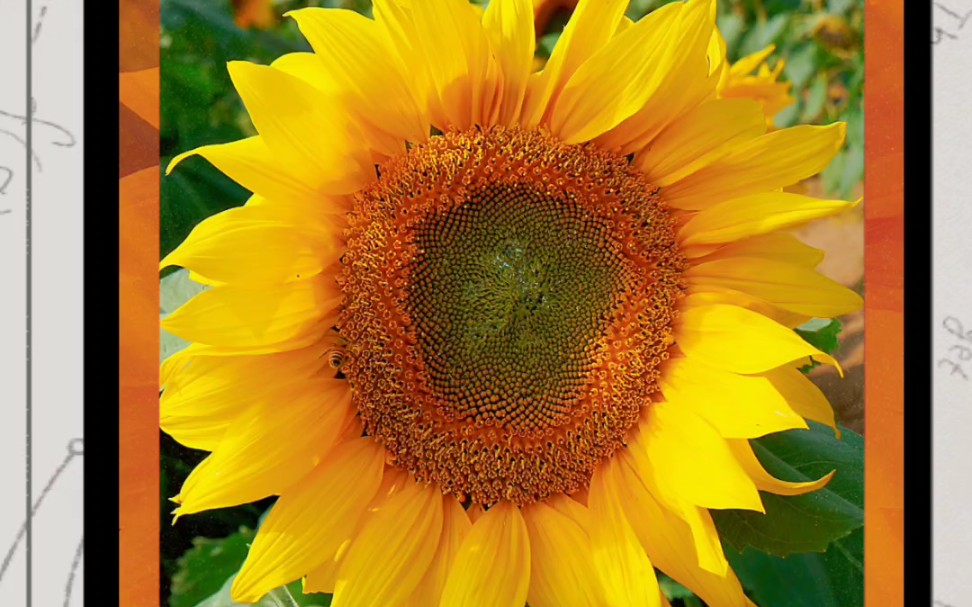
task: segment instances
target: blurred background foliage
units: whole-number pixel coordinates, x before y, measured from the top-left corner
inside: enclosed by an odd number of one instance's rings
[[[161,163],[164,168],[176,154],[206,144],[229,142],[255,134],[225,69],[229,60],[245,60],[267,64],[286,52],[311,51],[292,20],[281,17],[286,11],[307,6],[340,7],[371,15],[371,0],[161,0]],[[775,127],[843,121],[849,123],[846,145],[814,186],[815,195],[859,196],[864,171],[863,96],[863,0],[718,0],[718,23],[732,61],[775,44],[775,50],[767,62],[771,68],[784,61],[783,79],[791,83],[795,103],[776,115]],[[863,604],[862,485],[859,455],[838,453],[830,446],[825,450],[852,480],[826,495],[810,497],[801,504],[802,523],[813,526],[838,514],[843,517],[824,542],[825,552],[797,553],[727,540],[726,552],[745,587],[761,607],[856,607]],[[246,553],[247,546],[273,498],[248,505],[188,516],[171,526],[172,497],[206,453],[185,448],[161,433],[162,604],[172,607],[230,607],[229,586]],[[191,157],[161,183],[161,256],[167,255],[205,217],[245,202],[249,193],[198,157]],[[538,62],[548,57],[576,0],[541,0],[549,5],[545,31],[539,33]],[[290,596],[302,607],[330,605],[327,595],[302,595],[299,582],[264,600],[265,605],[289,605]],[[664,575],[661,586],[675,607],[701,607],[705,603]],[[631,0],[627,15],[635,20],[671,0]],[[782,465],[775,472],[762,456],[768,469],[791,481],[809,477],[803,464]],[[184,302],[193,284],[176,275],[168,277],[169,290]],[[720,528],[727,537],[752,521],[721,520]],[[770,459],[785,464],[787,455],[773,454],[770,440]],[[844,428],[845,438],[858,436]]]

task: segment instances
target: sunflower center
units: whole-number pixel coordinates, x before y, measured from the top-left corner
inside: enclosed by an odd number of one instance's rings
[[[382,166],[379,181],[355,197],[342,282],[345,298],[339,330],[349,343],[344,370],[366,432],[383,443],[396,464],[446,491],[488,506],[504,499],[525,505],[554,493],[585,489],[596,464],[620,446],[657,389],[659,366],[667,355],[684,260],[676,247],[672,220],[648,183],[621,158],[590,146],[569,146],[543,133],[495,127],[444,134]]]
[[[550,197],[533,187],[497,184],[470,195],[467,201],[449,210],[432,213],[415,231],[416,254],[407,291],[406,310],[414,320],[419,349],[423,352],[430,383],[437,394],[448,399],[456,419],[502,426],[518,436],[535,436],[567,419],[597,358],[593,345],[607,323],[625,279],[625,267],[611,251],[608,225],[576,202]]]

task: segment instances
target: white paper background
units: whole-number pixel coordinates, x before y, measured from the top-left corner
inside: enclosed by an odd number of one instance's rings
[[[933,5],[934,25],[942,31],[933,31],[933,39],[941,39],[933,48],[934,71],[933,228],[934,290],[933,453],[934,596],[937,605],[957,607],[972,605],[972,419],[972,332],[964,340],[955,334],[972,331],[972,187],[972,57],[972,18],[966,25],[963,19],[972,13],[972,0],[952,0]],[[908,405],[922,407],[921,402]]]
[[[32,307],[33,497],[35,506],[43,494],[32,523],[32,606],[81,606],[83,559],[73,568],[83,530],[83,455],[71,458],[46,494],[44,489],[67,457],[69,442],[82,437],[83,423],[83,173],[83,103],[82,0],[33,0],[33,95],[34,99],[32,229],[33,302]],[[13,548],[12,557],[0,581],[0,605],[27,605],[26,553],[24,541],[16,542],[26,516],[26,251],[26,86],[27,0],[0,0],[0,259],[0,463],[0,560]],[[70,602],[64,598],[74,568]],[[76,450],[83,450],[81,441],[75,443]]]

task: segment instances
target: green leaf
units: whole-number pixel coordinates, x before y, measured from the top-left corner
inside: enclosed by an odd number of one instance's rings
[[[825,554],[800,554],[782,558],[776,557],[751,549],[744,550],[741,554],[726,546],[726,555],[731,565],[744,587],[760,607],[863,607],[863,539],[864,529],[860,528],[847,537],[832,543]]]
[[[238,571],[246,556],[249,544],[254,538],[254,532],[242,526],[238,532],[225,538],[217,539],[198,537],[193,539],[193,547],[177,560],[178,569],[172,578],[169,607],[193,607],[220,591],[227,579]]]
[[[732,510],[712,511],[720,536],[738,551],[751,547],[776,556],[788,556],[796,553],[825,551],[830,543],[846,537],[863,526],[863,438],[847,428],[841,428],[842,440],[835,439],[831,430],[814,422],[808,422],[811,430],[793,430],[764,437],[751,441],[755,453],[768,472],[785,481],[808,481],[818,479],[835,469],[837,473],[826,487],[808,494],[790,497],[761,493],[766,513]]]
[[[774,126],[779,129],[794,126],[800,118],[803,106],[802,100],[797,98],[795,103],[792,104],[781,110],[774,118]]]
[[[805,123],[813,123],[824,109],[828,96],[828,83],[824,75],[817,75],[817,77],[809,88],[808,94],[801,121]]]
[[[838,336],[842,329],[841,323],[835,319],[820,319],[815,318],[794,330],[806,341],[818,349],[828,354],[835,352],[839,345]]]
[[[740,43],[739,56],[745,56],[761,50],[770,44],[775,42],[781,35],[788,24],[791,15],[788,13],[781,13],[770,18],[766,21],[752,26]]]
[[[842,15],[850,10],[855,4],[857,0],[828,0],[827,5],[828,12],[838,15]]]
[[[811,78],[818,72],[817,67],[817,57],[818,49],[816,44],[812,43],[804,43],[791,51],[784,69],[784,75],[793,85],[794,89],[799,90],[804,88]]]
[[[695,596],[693,592],[666,575],[658,571],[657,576],[659,586],[662,592],[669,601],[676,600],[683,600]]]
[[[843,199],[849,197],[855,188],[862,181],[864,174],[864,154],[863,145],[850,145],[846,151],[847,157],[840,179],[838,192]]]
[[[331,603],[330,596],[321,594],[310,594],[306,595],[301,592],[301,583],[298,581],[270,592],[253,605],[234,602],[230,596],[232,584],[236,576],[235,572],[223,585],[216,593],[197,604],[193,607],[328,607]]]
[[[538,55],[546,59],[549,58],[562,32],[553,32],[544,35],[538,40],[537,51]]]
[[[242,526],[239,531],[225,538],[215,539],[199,537],[193,539],[193,547],[177,560],[178,569],[172,578],[169,607],[235,607],[242,605],[231,600],[230,593],[232,583],[244,561],[256,532]],[[330,597],[322,594],[304,594],[301,590],[301,581],[295,581],[282,588],[272,591],[254,605],[258,607],[327,607],[330,603]]]

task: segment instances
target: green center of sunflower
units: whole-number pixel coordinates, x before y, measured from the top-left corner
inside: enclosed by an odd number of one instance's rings
[[[521,436],[565,421],[596,361],[595,342],[609,320],[626,277],[623,262],[610,249],[610,230],[605,221],[572,200],[551,198],[529,186],[496,185],[470,196],[466,202],[447,211],[433,213],[415,229],[414,256],[405,309],[414,320],[419,348],[424,352],[429,381],[438,393],[454,402],[456,418],[486,423],[499,423]]]
[[[677,248],[671,218],[649,184],[622,158],[590,146],[568,146],[543,133],[495,127],[444,134],[381,167],[379,181],[355,197],[342,282],[345,297],[339,329],[349,345],[342,369],[351,384],[353,398],[367,434],[381,441],[396,464],[445,491],[485,505],[508,499],[522,505],[559,493],[585,489],[596,464],[619,447],[657,391],[660,363],[667,357],[684,260]]]

